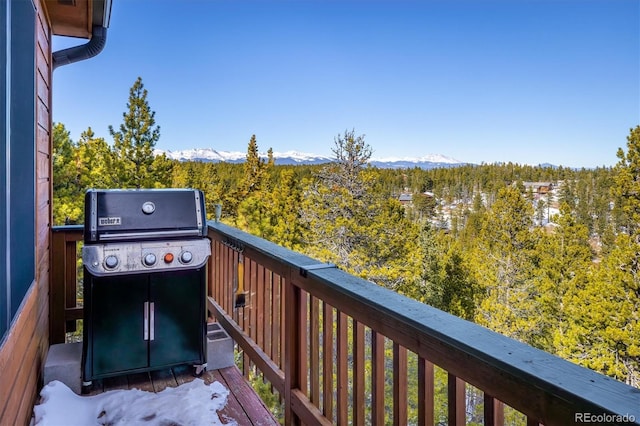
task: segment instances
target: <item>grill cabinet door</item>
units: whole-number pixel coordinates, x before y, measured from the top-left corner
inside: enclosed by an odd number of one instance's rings
[[[93,364],[93,376],[98,376],[148,367],[148,342],[143,339],[144,327],[144,304],[148,299],[148,284],[146,276],[142,275],[132,276],[104,277],[92,277],[91,282],[92,290],[91,313],[93,332],[92,346]]]
[[[186,363],[200,364],[204,363],[204,351],[205,327],[206,321],[204,309],[205,297],[205,268],[167,273],[152,274],[150,278],[150,301],[153,305],[154,309],[153,339],[149,343],[149,362],[150,368]]]

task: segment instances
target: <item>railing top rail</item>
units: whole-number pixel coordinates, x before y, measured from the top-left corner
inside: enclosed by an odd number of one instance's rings
[[[313,269],[319,261],[221,223],[208,221],[209,229],[286,266],[305,272],[291,277],[295,283],[332,306],[447,370],[526,414],[533,415],[543,412],[557,414],[557,418],[573,419],[575,413],[610,414],[634,419],[640,423],[640,390],[532,347],[389,290],[335,268]]]
[[[80,224],[81,225],[56,225],[51,227],[53,233],[54,232],[79,232],[77,231],[83,232],[84,230],[84,226]]]

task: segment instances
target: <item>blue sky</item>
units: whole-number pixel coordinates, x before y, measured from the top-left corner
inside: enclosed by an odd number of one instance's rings
[[[364,135],[376,157],[413,157],[436,153],[473,163],[512,162],[532,164],[547,162],[575,167],[614,166],[617,147],[625,147],[630,128],[640,124],[640,3],[636,0],[443,0],[421,1],[399,0],[114,0],[106,49],[96,58],[56,69],[54,76],[53,116],[70,130],[75,141],[88,126],[111,143],[107,125],[120,125],[131,85],[141,75],[162,133],[157,149],[211,148],[228,151],[245,151],[251,135],[255,133],[260,150],[297,151],[330,155],[334,137],[348,129]],[[56,38],[54,50],[85,41]]]

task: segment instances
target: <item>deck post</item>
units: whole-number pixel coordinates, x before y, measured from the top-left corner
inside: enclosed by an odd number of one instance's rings
[[[293,284],[291,277],[291,270],[288,274],[284,281],[285,289],[285,297],[284,304],[287,308],[285,310],[285,332],[286,336],[285,341],[284,367],[285,377],[285,402],[284,406],[285,416],[285,424],[293,426],[300,424],[300,419],[294,411],[292,407],[293,399],[292,395],[294,390],[300,389],[301,383],[301,366],[300,364],[301,338],[300,320],[302,315],[301,308],[301,290]]]

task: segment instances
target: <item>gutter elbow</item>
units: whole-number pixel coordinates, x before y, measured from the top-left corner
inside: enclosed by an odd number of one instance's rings
[[[107,28],[102,26],[94,26],[92,30],[92,38],[85,44],[57,51],[52,54],[53,62],[53,70],[60,66],[77,62],[94,57],[100,53],[106,44],[107,34]]]

